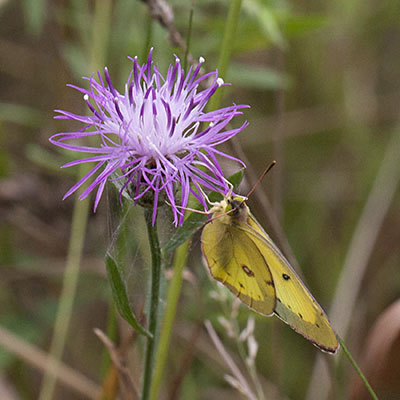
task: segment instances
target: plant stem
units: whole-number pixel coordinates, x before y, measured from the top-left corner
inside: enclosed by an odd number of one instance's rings
[[[84,189],[82,188],[77,194],[75,199],[71,230],[69,247],[63,281],[63,287],[61,292],[53,334],[49,352],[49,357],[48,366],[44,375],[39,395],[39,400],[49,400],[53,398],[57,377],[58,363],[61,359],[64,351],[69,326],[72,314],[74,301],[79,277],[80,263],[85,236],[89,209],[89,198],[84,201],[79,200],[79,195]],[[90,70],[94,70],[99,64],[103,65],[107,46],[108,29],[110,25],[110,16],[111,0],[97,0],[94,14],[92,32],[93,38],[92,43],[92,50],[90,53]],[[90,166],[85,164],[81,164],[78,171],[78,178],[85,175],[90,171]]]
[[[168,291],[165,313],[162,324],[162,330],[163,334],[160,338],[156,359],[153,383],[150,395],[150,400],[157,400],[164,372],[170,342],[173,323],[175,318],[177,305],[182,285],[182,279],[183,269],[186,264],[190,243],[189,239],[177,249],[174,260],[174,273]],[[239,18],[242,0],[233,0],[229,10],[227,23],[222,44],[218,66],[219,73],[225,76],[230,59],[232,45],[235,32]],[[208,108],[210,110],[218,108],[220,103],[220,96],[218,96],[219,90],[211,99],[211,103]],[[193,7],[191,10],[189,24],[189,34],[191,31],[193,12]],[[190,35],[188,35],[187,44],[187,53],[185,56],[185,63],[190,43]]]
[[[75,200],[71,231],[69,248],[63,282],[63,286],[60,298],[49,354],[50,355],[47,368],[44,376],[39,396],[39,400],[48,400],[53,398],[57,375],[53,372],[58,369],[58,362],[62,357],[65,345],[74,302],[79,274],[81,256],[86,230],[89,202],[88,200],[84,201],[80,201],[77,196]],[[82,174],[82,169],[87,168],[83,163],[80,169]]]
[[[143,49],[142,58],[143,62],[147,61],[148,54],[151,46],[153,34],[153,20],[151,15],[147,13],[146,17],[145,26],[146,31],[145,32],[145,37]]]
[[[397,190],[399,186],[400,168],[398,157],[400,150],[400,134],[398,126],[386,146],[385,154],[379,165],[379,169],[356,226],[345,258],[329,314],[335,330],[345,338],[350,325],[354,311],[357,306],[357,299],[363,287],[362,282],[365,275],[381,229],[391,205],[394,201]],[[320,400],[325,400],[328,396],[326,389],[328,378],[322,367],[322,361],[319,357],[314,366],[307,397]]]
[[[376,394],[369,383],[357,364],[356,362],[351,355],[349,351],[345,345],[344,342],[340,336],[338,336],[338,340],[343,351],[346,356],[360,377],[371,396],[374,400],[378,400],[378,398]]]
[[[157,400],[162,380],[169,348],[173,323],[175,318],[178,301],[182,286],[183,269],[186,264],[189,247],[191,241],[187,239],[176,251],[174,259],[173,276],[169,286],[165,310],[162,323],[162,330],[163,334],[160,338],[157,350],[155,364],[155,369],[150,396],[150,400]],[[193,2],[190,11],[188,31],[186,46],[186,50],[184,58],[184,69],[187,73],[187,60],[189,52],[193,18]]]
[[[143,381],[142,400],[147,400],[149,397],[152,379],[153,363],[153,359],[157,338],[157,328],[159,317],[158,309],[160,290],[161,268],[161,255],[156,223],[152,224],[152,214],[153,210],[146,208],[144,213],[147,226],[150,247],[152,259],[151,282],[150,304],[149,311],[149,323],[148,330],[153,336],[153,338],[147,338],[147,343]]]
[[[190,240],[188,240],[179,247],[175,253],[173,274],[168,291],[166,306],[162,324],[162,335],[157,350],[155,362],[155,369],[150,396],[150,400],[157,400],[159,391],[161,384],[167,358],[172,330],[173,323],[175,318],[178,301],[182,285],[183,270],[186,264]]]
[[[194,6],[192,1],[192,4],[190,10],[188,28],[188,30],[186,42],[186,49],[184,57],[184,61],[183,68],[186,73],[187,73],[187,67],[189,51],[191,43],[192,26],[193,22]]]
[[[235,43],[235,35],[237,28],[239,20],[242,0],[233,0],[230,2],[230,6],[225,26],[224,36],[222,42],[220,54],[218,62],[218,75],[223,78],[225,78],[227,73],[228,66],[231,58],[231,54],[233,46],[233,43]],[[221,101],[222,91],[218,89],[210,100],[208,110],[214,110],[218,108]]]

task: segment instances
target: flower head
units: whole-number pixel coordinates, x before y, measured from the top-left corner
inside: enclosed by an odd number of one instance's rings
[[[183,214],[177,206],[186,207],[190,192],[207,208],[200,187],[226,194],[228,188],[216,156],[220,156],[241,162],[235,158],[219,151],[215,147],[231,138],[245,127],[247,123],[236,129],[223,130],[234,116],[241,114],[240,109],[248,106],[235,105],[209,112],[203,111],[209,99],[224,82],[215,71],[202,76],[198,75],[205,59],[201,58],[196,68],[190,68],[186,75],[178,58],[164,77],[153,63],[151,49],[147,62],[140,67],[136,57],[132,59],[133,67],[122,94],[112,84],[106,67],[104,73],[105,81],[98,71],[97,80],[92,75],[89,79],[89,90],[70,85],[84,94],[83,98],[90,110],[90,116],[78,115],[66,111],[56,110],[59,114],[56,118],[80,121],[85,125],[76,132],[59,133],[49,138],[52,143],[65,149],[92,154],[89,158],[84,158],[67,163],[64,167],[90,162],[97,163],[90,171],[66,193],[65,198],[72,194],[91,177],[96,176],[80,196],[82,200],[97,187],[94,209],[96,210],[107,180],[121,179],[123,183],[120,196],[125,189],[129,189],[135,204],[147,193],[153,194],[153,223],[156,216],[160,196],[166,199],[172,207],[175,224],[183,222]],[[97,135],[99,144],[84,145],[73,141]],[[211,79],[212,83],[207,89],[199,90],[199,84],[207,79]]]

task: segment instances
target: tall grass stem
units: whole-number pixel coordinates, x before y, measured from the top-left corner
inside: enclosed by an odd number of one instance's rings
[[[351,355],[344,342],[340,336],[338,336],[338,340],[343,351],[346,356],[360,377],[369,393],[370,393],[372,399],[377,400],[379,399],[364,375],[356,362]]]
[[[242,0],[232,0],[230,3],[230,7],[228,13],[227,19],[225,25],[225,29],[221,47],[219,59],[218,64],[218,75],[224,79],[226,78],[229,63],[231,59],[231,55],[236,32],[238,26],[242,2]],[[208,110],[214,110],[218,108],[221,102],[222,91],[218,90],[210,100]]]
[[[44,375],[39,396],[39,400],[49,400],[53,398],[57,376],[53,371],[59,368],[57,361],[61,360],[65,346],[72,313],[79,275],[81,257],[86,230],[90,200],[80,201],[77,196],[75,200],[70,239],[68,254],[63,280],[63,285],[60,297],[53,335],[50,347],[48,366]],[[83,176],[89,169],[88,165],[82,164],[79,169],[79,176]]]
[[[69,247],[63,281],[63,286],[60,297],[52,339],[49,352],[49,360],[48,367],[44,375],[38,399],[41,400],[50,400],[53,398],[57,379],[57,373],[53,373],[58,367],[57,361],[61,361],[64,350],[73,309],[74,301],[79,277],[80,265],[87,224],[89,208],[90,203],[88,199],[84,201],[79,200],[79,195],[84,189],[83,187],[77,194],[75,199],[71,230]],[[110,18],[111,0],[96,0],[93,22],[92,33],[93,40],[90,54],[89,67],[91,71],[104,63],[107,46],[108,33],[110,25]],[[81,164],[78,170],[78,176],[79,178],[87,174],[90,170],[90,165]]]
[[[356,300],[362,287],[362,281],[367,269],[369,260],[371,256],[382,225],[392,203],[400,181],[400,165],[398,161],[398,155],[400,151],[400,126],[398,126],[387,144],[384,157],[357,224],[347,253],[329,314],[335,330],[344,338],[350,325],[357,304]],[[321,400],[325,400],[328,395],[326,387],[329,378],[323,369],[321,357],[316,359],[307,398]]]
[[[194,15],[193,1],[190,10],[188,28],[188,32],[186,42],[186,47],[184,59],[184,64],[183,68],[186,73],[187,73],[187,68],[189,52],[191,42],[191,38],[193,22],[193,13]]]
[[[151,44],[153,36],[153,19],[151,15],[147,13],[146,17],[145,26],[145,36],[144,45],[142,51],[142,58],[143,62],[147,59],[149,51],[151,47]]]
[[[160,339],[155,360],[155,369],[152,386],[150,397],[150,400],[157,400],[162,381],[164,371],[168,354],[173,324],[175,318],[178,301],[181,290],[183,278],[183,270],[186,264],[190,241],[185,241],[177,250],[174,258],[173,275],[168,290],[166,306],[163,319]]]

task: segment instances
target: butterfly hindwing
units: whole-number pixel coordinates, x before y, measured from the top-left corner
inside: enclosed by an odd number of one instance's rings
[[[239,229],[234,225],[228,225],[217,219],[207,224],[203,230],[202,237],[202,242],[203,252],[207,262],[211,275],[216,279],[222,283],[245,304],[256,311],[265,315],[270,315],[274,312],[275,304],[275,291],[271,274],[269,272],[263,256],[252,239],[246,233]]]

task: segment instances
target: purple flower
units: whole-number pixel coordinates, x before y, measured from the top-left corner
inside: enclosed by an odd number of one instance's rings
[[[112,84],[106,67],[104,71],[105,82],[98,71],[98,81],[91,75],[88,90],[69,85],[82,93],[90,112],[89,116],[74,114],[66,111],[56,110],[59,114],[56,118],[80,121],[85,125],[76,132],[59,133],[50,137],[50,142],[65,149],[92,154],[89,158],[84,158],[67,163],[63,168],[87,162],[96,162],[95,166],[65,194],[64,199],[73,193],[92,176],[96,176],[79,197],[84,200],[97,186],[94,210],[96,210],[107,181],[121,179],[123,183],[120,196],[125,189],[129,189],[135,204],[148,192],[153,194],[153,224],[161,194],[171,204],[175,224],[183,222],[183,214],[176,205],[186,208],[190,192],[207,208],[200,187],[224,193],[229,190],[216,156],[220,156],[237,161],[241,161],[214,148],[231,138],[247,126],[247,121],[239,128],[222,131],[234,116],[242,113],[238,110],[249,106],[235,105],[210,112],[203,111],[208,101],[218,88],[225,84],[215,71],[199,77],[199,71],[205,59],[200,58],[198,66],[185,74],[178,58],[169,68],[165,79],[153,63],[151,49],[147,63],[139,66],[136,56],[123,94],[118,92]],[[98,139],[95,145],[92,139],[86,147],[80,139],[97,135]],[[199,84],[208,79],[212,80],[210,87],[199,91]],[[176,200],[176,193],[178,188],[182,189]]]

